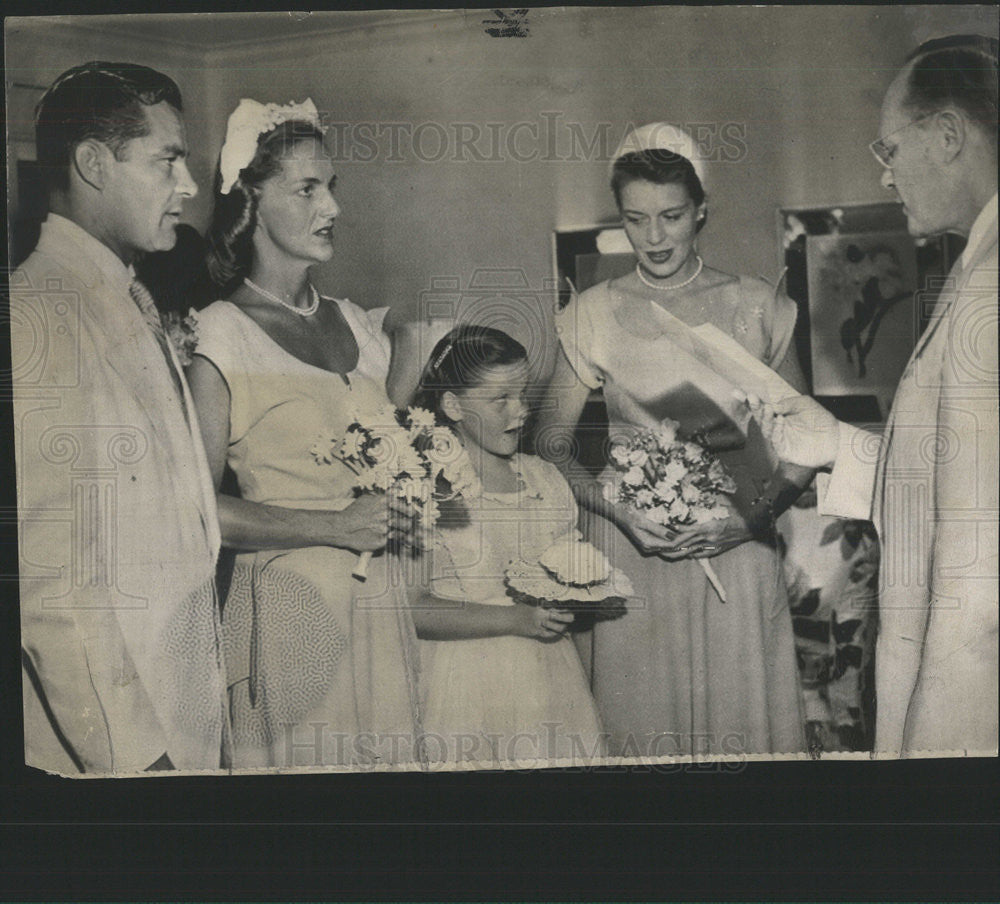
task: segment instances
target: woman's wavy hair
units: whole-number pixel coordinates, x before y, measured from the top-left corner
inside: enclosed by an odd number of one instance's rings
[[[705,201],[706,195],[703,185],[690,160],[679,154],[663,149],[648,149],[629,152],[616,159],[612,168],[611,187],[618,207],[621,208],[621,194],[625,185],[635,181],[645,181],[660,185],[675,183],[684,185],[693,203],[698,207]],[[697,229],[700,231],[707,219],[707,215],[698,221]]]
[[[206,263],[211,280],[228,295],[249,272],[252,261],[252,238],[256,225],[256,215],[260,186],[280,171],[284,157],[294,145],[308,139],[323,143],[323,133],[311,123],[299,120],[287,120],[259,137],[255,155],[247,166],[243,168],[228,194],[220,194],[221,174],[217,173],[214,212],[206,237],[207,246]]]
[[[528,360],[527,352],[523,345],[502,331],[483,325],[462,325],[452,329],[436,344],[421,376],[412,404],[432,412],[439,422],[450,426],[453,422],[443,413],[441,405],[444,393],[449,391],[458,393],[477,385],[486,371],[493,367],[508,365]]]

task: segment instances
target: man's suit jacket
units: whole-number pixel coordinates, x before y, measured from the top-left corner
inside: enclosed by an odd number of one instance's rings
[[[840,452],[820,507],[824,513],[873,519],[881,540],[880,631],[876,654],[876,751],[889,756],[933,753],[996,753],[998,720],[998,569],[997,546],[998,403],[997,364],[998,264],[996,196],[974,225],[966,251],[952,272],[901,379],[883,437],[842,426]]]
[[[33,255],[12,275],[11,302],[26,762],[57,772],[140,772],[166,753],[177,769],[217,769],[227,720],[214,575],[220,540],[215,497],[187,385],[181,378],[190,424],[179,400],[164,352],[127,292],[131,274],[107,248],[70,221],[50,215]]]

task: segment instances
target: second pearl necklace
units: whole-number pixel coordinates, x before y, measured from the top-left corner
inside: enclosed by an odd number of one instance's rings
[[[305,317],[315,314],[319,307],[320,303],[320,297],[315,287],[310,286],[312,297],[311,303],[307,307],[301,308],[283,299],[261,287],[246,277],[244,280],[245,285],[263,297],[274,302],[300,316]]]
[[[693,274],[683,281],[675,284],[665,285],[653,283],[646,278],[643,273],[641,263],[637,262],[636,267],[636,272],[638,277],[643,284],[655,290],[666,291],[676,290],[685,287],[693,282],[700,274],[703,268],[703,259],[696,253],[697,265]]]

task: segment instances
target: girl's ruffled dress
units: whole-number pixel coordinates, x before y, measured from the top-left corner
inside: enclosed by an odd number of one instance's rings
[[[474,762],[484,764],[541,761],[555,765],[585,764],[605,755],[606,747],[598,714],[575,646],[568,634],[550,643],[519,636],[420,642],[424,753],[430,762]],[[504,585],[504,571],[513,559],[534,562],[555,539],[576,527],[578,512],[570,487],[554,465],[536,457],[519,455],[512,460],[523,487],[512,493],[485,493],[461,506],[456,517],[444,514],[434,530],[431,589],[439,598],[493,605],[514,605]]]

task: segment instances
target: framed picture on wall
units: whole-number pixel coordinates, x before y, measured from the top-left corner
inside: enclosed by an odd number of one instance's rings
[[[558,289],[558,302],[560,309],[568,304],[573,292],[582,292],[601,282],[624,274],[635,267],[635,257],[619,223],[555,231],[552,237],[553,271]],[[577,459],[595,477],[602,471],[606,463],[604,444],[607,438],[608,422],[606,407],[601,392],[595,391],[589,395],[578,424],[576,437],[578,444]]]
[[[635,257],[624,233],[619,224],[611,224],[554,231],[552,239],[553,264],[556,283],[559,288],[559,308],[567,305],[574,287],[579,293],[601,282],[624,274],[635,266]]]
[[[778,213],[787,293],[797,304],[796,345],[811,393],[841,419],[852,421],[876,421],[885,419],[895,390],[913,348],[927,322],[948,270],[961,250],[961,241],[946,237],[917,241],[909,235],[901,204],[885,203],[781,209]]]

